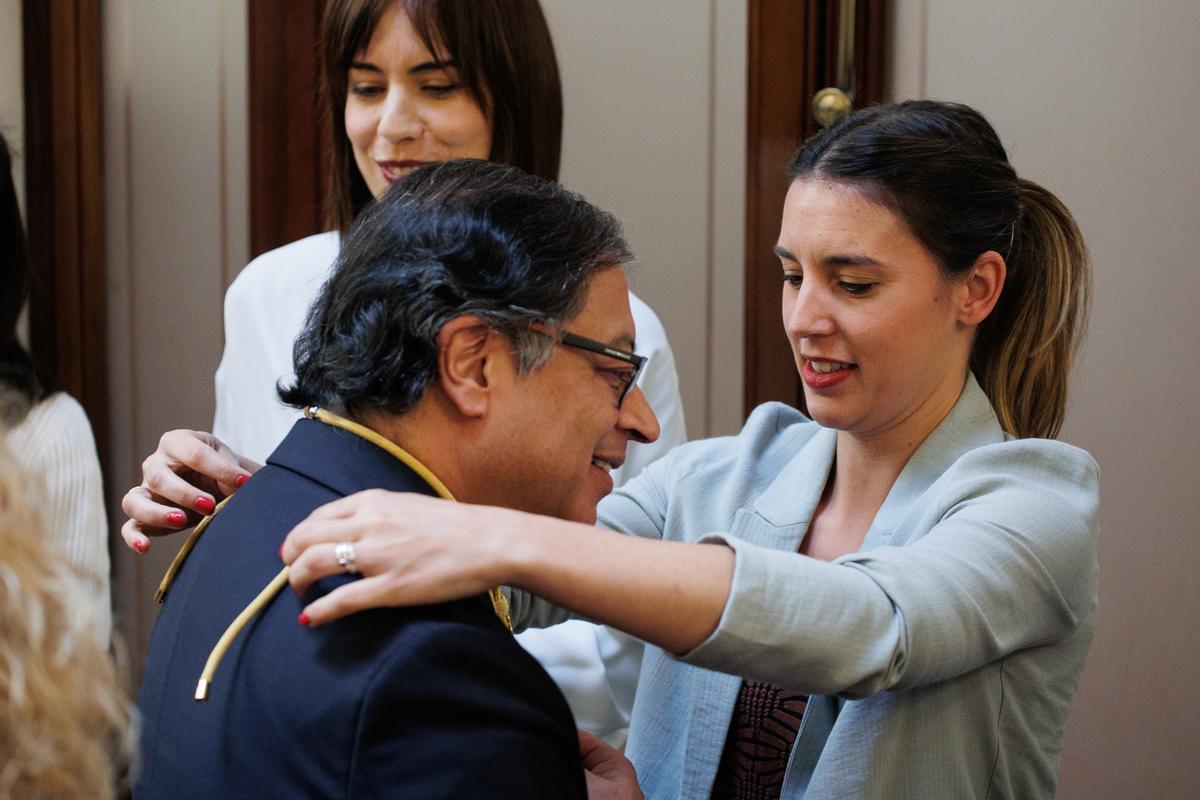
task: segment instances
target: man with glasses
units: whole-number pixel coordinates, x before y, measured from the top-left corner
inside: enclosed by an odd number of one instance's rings
[[[311,629],[300,612],[312,598],[262,590],[280,573],[279,547],[289,530],[321,505],[365,489],[417,492],[591,522],[630,441],[654,441],[659,426],[635,382],[646,360],[634,353],[635,332],[622,265],[631,258],[615,219],[556,185],[486,161],[458,161],[422,168],[395,185],[356,223],[295,347],[296,378],[279,396],[306,413],[260,471],[202,526],[173,570],[152,640],[139,702],[144,720],[143,769],[136,797],[403,797],[505,798],[638,797],[631,766],[597,740],[587,739],[584,762],[569,709],[554,683],[510,635],[504,598],[498,591],[457,603],[370,612]],[[351,542],[341,542],[327,553],[347,574],[314,587],[317,594],[356,579],[359,555]]]

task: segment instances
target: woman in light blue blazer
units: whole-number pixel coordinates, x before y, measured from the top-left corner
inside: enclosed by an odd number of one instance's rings
[[[976,111],[956,104],[916,101],[859,111],[806,143],[794,160],[776,252],[781,264],[783,321],[804,386],[808,417],[780,403],[756,408],[739,435],[683,445],[601,504],[601,523],[630,537],[558,520],[401,495],[358,495],[320,509],[292,532],[282,552],[298,592],[340,569],[333,549],[351,541],[364,577],[313,601],[305,611],[315,625],[364,607],[443,601],[502,583],[513,587],[513,619],[522,624],[550,624],[570,610],[625,630],[648,642],[627,750],[647,798],[1021,798],[1053,796],[1065,720],[1096,625],[1097,467],[1086,452],[1052,440],[1064,417],[1068,374],[1083,324],[1089,287],[1086,251],[1072,217],[1053,195],[1016,175],[993,128]]]

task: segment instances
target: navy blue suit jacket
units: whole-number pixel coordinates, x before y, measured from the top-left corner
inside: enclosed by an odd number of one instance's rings
[[[573,719],[562,695],[545,672],[498,621],[486,596],[416,608],[373,610],[309,630],[296,620],[305,602],[287,588],[239,635],[217,671],[206,703],[191,699],[205,660],[227,626],[281,568],[278,551],[287,532],[319,505],[369,487],[433,494],[432,489],[393,456],[357,436],[316,421],[300,420],[261,470],[217,514],[176,577],[154,629],[139,699],[143,723],[143,768],[134,790],[137,798],[549,798],[584,798],[586,791]],[[327,591],[347,578],[319,582],[314,592]]]

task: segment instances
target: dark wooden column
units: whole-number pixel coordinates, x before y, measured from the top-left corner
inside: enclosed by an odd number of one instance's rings
[[[88,413],[102,461],[107,455],[108,427],[105,258],[101,76],[101,0],[27,0],[23,4],[23,27],[25,120],[26,218],[34,276],[30,308],[31,346],[34,356],[57,376],[63,388],[79,400]]]
[[[820,88],[836,85],[839,0],[749,0],[748,54],[746,229],[745,258],[745,413],[764,401],[779,400],[803,408],[803,395],[794,361],[781,322],[781,269],[771,249],[776,240],[787,186],[785,171],[793,153],[806,138],[816,132],[810,100]],[[884,99],[887,0],[857,0],[852,94],[856,108]]]
[[[248,56],[250,239],[251,256],[323,230],[322,208],[328,186],[323,165],[327,127],[320,115],[318,96],[320,73],[319,26],[325,0],[253,0],[248,7]]]

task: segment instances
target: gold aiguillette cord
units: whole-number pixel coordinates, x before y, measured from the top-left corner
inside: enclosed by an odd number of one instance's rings
[[[227,628],[211,651],[197,684],[194,696],[195,701],[205,701],[217,668],[233,642],[249,622],[277,596],[288,583],[289,568],[285,566],[259,594],[244,608]],[[443,499],[451,501],[455,499],[447,487],[423,464],[410,453],[371,429],[322,409],[311,407],[303,412],[307,418],[317,420],[357,435],[380,447],[401,461],[420,477]],[[180,567],[208,525],[230,498],[226,498],[206,517],[198,524],[171,564],[156,593],[156,601],[162,603]],[[495,613],[507,630],[513,631],[507,599],[496,586],[487,592]]]

